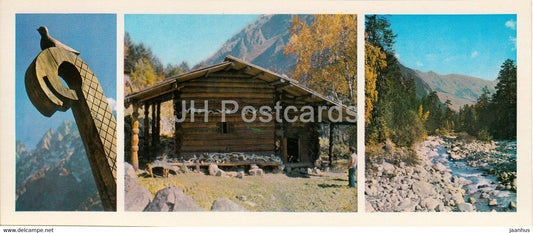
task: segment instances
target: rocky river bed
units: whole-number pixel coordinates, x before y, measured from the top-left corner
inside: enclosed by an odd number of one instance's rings
[[[414,211],[439,212],[457,211],[461,212],[482,211],[516,211],[516,141],[507,141],[488,143],[476,141],[468,142],[451,137],[429,137],[423,142],[419,143],[414,150],[419,157],[417,165],[408,165],[404,162],[396,162],[385,159],[372,160],[373,164],[369,166],[366,172],[366,211],[389,212],[410,212]],[[382,153],[406,153],[400,149],[385,145],[389,149],[383,149]]]

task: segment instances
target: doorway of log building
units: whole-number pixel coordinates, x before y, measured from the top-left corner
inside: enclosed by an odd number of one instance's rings
[[[299,138],[295,137],[288,137],[287,140],[287,157],[288,163],[296,163],[300,162],[300,155],[299,142]]]

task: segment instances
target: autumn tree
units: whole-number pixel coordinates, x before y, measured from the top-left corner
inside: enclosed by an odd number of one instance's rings
[[[142,88],[151,86],[162,80],[161,77],[156,75],[150,63],[147,59],[141,59],[135,64],[134,68],[134,72],[130,74],[130,78],[133,89],[135,91],[142,89]]]
[[[337,100],[345,103],[349,105],[355,105],[356,101],[357,56],[357,22],[356,15],[314,15],[314,21],[309,24],[304,20],[297,16],[293,17],[293,26],[290,27],[291,35],[289,42],[284,51],[285,56],[291,55],[296,58],[296,65],[292,74],[293,77],[305,85],[327,96],[332,96]]]
[[[376,83],[379,72],[387,66],[386,61],[386,55],[384,51],[379,47],[367,42],[365,45],[365,125],[367,126],[371,122],[372,116],[372,111],[373,111],[378,97],[378,93],[376,87]]]

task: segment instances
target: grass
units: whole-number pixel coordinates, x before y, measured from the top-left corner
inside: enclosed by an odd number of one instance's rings
[[[266,174],[261,177],[255,177],[247,176],[243,179],[211,176],[196,173],[180,174],[167,178],[139,178],[139,184],[148,188],[153,196],[159,190],[172,185],[179,187],[205,209],[209,211],[214,199],[226,197],[252,211],[325,212],[357,212],[357,189],[347,187],[348,181],[347,173],[324,173],[320,176],[313,176],[309,178],[289,177],[284,174]]]

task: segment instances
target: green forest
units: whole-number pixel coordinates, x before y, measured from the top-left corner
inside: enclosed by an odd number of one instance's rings
[[[413,78],[405,77],[400,73],[400,67],[393,48],[396,36],[392,30],[390,24],[385,17],[373,15],[365,17],[366,25],[365,35],[366,43],[365,57],[366,61],[365,79],[365,98],[366,110],[365,119],[367,144],[376,144],[391,140],[395,145],[410,147],[428,135],[444,135],[452,133],[467,134],[480,140],[487,141],[494,139],[516,139],[516,63],[512,60],[506,60],[501,66],[495,93],[491,94],[485,86],[483,93],[474,105],[465,105],[457,112],[450,109],[451,102],[447,100],[440,100],[435,91],[418,99],[416,95],[416,87]]]

